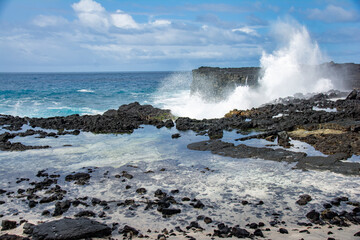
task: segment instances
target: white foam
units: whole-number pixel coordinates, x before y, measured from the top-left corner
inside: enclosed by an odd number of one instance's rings
[[[77,92],[86,93],[94,93],[95,91],[94,90],[86,89],[79,89],[81,90],[77,90]]]
[[[314,111],[318,111],[333,112],[337,112],[337,109],[335,108],[325,108],[314,107],[312,108]]]
[[[247,109],[267,103],[275,99],[290,96],[299,93],[305,94],[312,93],[325,92],[335,87],[331,79],[320,78],[319,72],[314,68],[308,67],[308,65],[316,65],[322,63],[324,59],[316,42],[312,40],[306,28],[293,20],[288,19],[285,21],[279,21],[272,25],[272,30],[275,36],[281,43],[279,48],[271,53],[263,52],[262,56],[260,60],[260,64],[264,72],[257,87],[242,86],[238,86],[230,96],[225,100],[214,103],[209,102],[197,95],[190,96],[190,91],[180,90],[175,86],[172,86],[174,81],[165,81],[169,84],[168,88],[173,87],[175,93],[170,96],[166,95],[158,97],[156,103],[162,105],[166,108],[171,109],[174,115],[185,116],[199,119],[206,118],[217,118],[222,117],[228,112],[233,109]],[[179,79],[178,75],[173,79]]]

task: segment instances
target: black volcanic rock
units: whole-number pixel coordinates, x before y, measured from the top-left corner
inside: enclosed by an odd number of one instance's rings
[[[162,123],[163,120],[170,119],[172,116],[169,110],[164,110],[156,108],[150,105],[141,105],[137,102],[127,104],[120,106],[118,110],[114,110],[114,109],[106,111],[103,115],[88,115],[80,116],[76,114],[65,117],[37,118],[33,118],[29,119],[29,122],[32,127],[40,127],[46,129],[76,129],[71,134],[78,135],[80,130],[88,132],[101,133],[131,133],[135,129],[139,128],[140,125],[147,124],[156,126]]]
[[[33,227],[33,232],[31,235],[34,240],[58,240],[75,239],[92,238],[99,237],[97,238],[105,237],[111,234],[111,228],[106,225],[86,218],[72,219],[65,218],[63,219],[40,224]]]
[[[16,221],[6,220],[2,220],[1,227],[2,227],[1,231],[3,231],[16,228],[17,226],[17,225]]]

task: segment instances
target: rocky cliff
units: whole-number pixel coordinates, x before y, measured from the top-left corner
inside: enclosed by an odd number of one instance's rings
[[[257,84],[258,79],[261,73],[261,68],[257,67],[231,68],[205,67],[201,67],[192,71],[193,76],[193,80],[191,86],[191,93],[195,93],[197,92],[207,99],[211,100],[215,100],[223,99],[232,91],[238,86],[244,85],[248,85],[252,86]]]
[[[242,86],[246,85],[251,86],[256,86],[260,77],[262,76],[263,72],[261,68],[257,67],[229,68],[207,67],[201,67],[192,71],[193,79],[191,86],[191,94],[198,93],[204,98],[210,101],[217,101],[225,98],[238,86]],[[331,62],[313,66],[303,65],[301,71],[317,78],[327,78],[335,81],[335,87],[339,89],[347,89],[360,88],[360,64],[348,63],[340,64]]]

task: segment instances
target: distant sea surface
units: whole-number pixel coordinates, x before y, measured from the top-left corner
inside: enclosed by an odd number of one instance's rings
[[[137,101],[143,104],[153,104],[160,94],[158,89],[165,90],[164,85],[171,79],[179,74],[190,82],[191,72],[117,72],[109,73],[0,73],[0,114],[5,114],[18,116],[39,117],[65,116],[73,114],[99,114],[109,109],[116,109],[121,105]],[[171,87],[166,89],[172,91]]]

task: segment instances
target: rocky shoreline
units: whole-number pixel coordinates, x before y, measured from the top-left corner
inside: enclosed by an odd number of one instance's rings
[[[15,200],[21,200],[32,211],[42,211],[41,216],[48,216],[48,220],[44,223],[31,224],[25,219],[18,221],[9,220],[10,215],[1,215],[3,234],[0,239],[63,239],[100,238],[122,234],[125,240],[137,237],[157,239],[178,238],[196,239],[213,238],[257,238],[268,237],[274,232],[281,235],[292,233],[308,234],[318,228],[329,229],[327,234],[331,240],[331,233],[360,224],[360,205],[357,199],[340,196],[327,200],[321,209],[313,209],[305,214],[306,222],[299,221],[297,230],[287,228],[282,216],[287,214],[272,211],[268,213],[270,221],[248,222],[246,226],[238,226],[235,222],[231,223],[218,221],[212,216],[201,212],[215,207],[201,199],[197,199],[177,189],[159,189],[151,190],[141,186],[141,181],[133,183],[136,179],[153,173],[135,166],[127,166],[126,169],[115,169],[110,171],[94,168],[89,168],[79,172],[62,174],[45,170],[40,171],[31,178],[8,179],[22,185],[15,189],[0,189],[0,203],[3,207]],[[182,132],[190,130],[210,138],[206,141],[189,143],[188,149],[200,151],[210,151],[214,154],[236,158],[254,158],[282,162],[294,163],[297,169],[329,171],[354,176],[360,176],[360,163],[345,161],[351,157],[360,155],[360,92],[355,90],[348,94],[334,91],[324,94],[319,94],[307,99],[288,98],[258,108],[242,111],[236,109],[228,113],[224,118],[199,120],[180,117],[175,119],[169,111],[135,103],[120,106],[118,110],[109,110],[101,115],[85,116],[73,115],[66,117],[40,118],[24,118],[5,115],[0,115],[0,126],[7,131],[0,135],[0,151],[28,151],[32,149],[51,148],[51,146],[29,146],[11,141],[16,137],[36,136],[40,138],[56,138],[62,135],[78,135],[82,132],[91,132],[99,134],[128,134],[144,125],[171,128],[175,127],[179,131],[172,138],[181,137]],[[103,224],[112,211],[141,212],[141,208],[170,221],[173,216],[185,214],[191,219],[186,227],[177,226],[172,229],[141,229],[122,223]],[[104,180],[120,181],[130,193],[117,201],[109,201],[89,196],[68,197],[73,188],[83,188]],[[307,143],[328,156],[309,156],[305,153],[289,151],[290,139],[296,139]],[[264,207],[263,200],[237,199],[237,204],[257,208]],[[265,139],[272,145],[279,148],[246,146],[246,142],[252,139]],[[234,140],[237,144],[222,141],[224,131],[236,131],[243,136]],[[301,194],[296,204],[303,207],[312,201],[313,196]],[[44,130],[21,130],[24,124]],[[21,224],[21,232],[17,236],[11,235],[12,228],[19,230]],[[359,236],[360,233],[352,228],[351,237]],[[163,168],[156,170],[156,174],[161,174],[167,170]],[[211,173],[212,169],[203,169],[204,173]],[[45,205],[52,210],[43,209]],[[258,134],[252,134],[255,129]],[[64,216],[69,218],[57,219]]]

